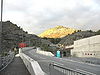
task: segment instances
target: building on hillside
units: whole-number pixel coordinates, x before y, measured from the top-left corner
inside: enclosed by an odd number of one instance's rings
[[[71,54],[72,56],[81,57],[91,57],[100,58],[100,35],[95,35],[97,36],[93,36],[88,38],[81,39],[76,41],[74,41],[74,48],[75,49],[71,50]]]

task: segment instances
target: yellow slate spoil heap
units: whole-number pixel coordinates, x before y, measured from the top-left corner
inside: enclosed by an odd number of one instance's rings
[[[37,36],[44,38],[44,37],[49,38],[60,38],[66,36],[66,35],[74,33],[78,31],[78,30],[72,28],[68,28],[63,26],[57,26],[53,28],[51,28],[45,31],[39,35]]]

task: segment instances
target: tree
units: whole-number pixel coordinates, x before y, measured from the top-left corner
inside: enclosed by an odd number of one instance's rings
[[[79,32],[81,32],[81,30],[76,31]]]
[[[99,29],[96,33],[96,35],[100,35],[100,31]]]
[[[86,30],[89,32],[94,32],[91,30]]]

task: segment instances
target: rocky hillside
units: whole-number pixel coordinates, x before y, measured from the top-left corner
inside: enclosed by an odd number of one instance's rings
[[[72,45],[73,44],[75,40],[77,40],[85,38],[90,37],[95,35],[95,32],[89,31],[79,31],[81,32],[77,32],[67,36],[63,37],[61,41],[60,40],[59,44],[66,45]]]
[[[53,28],[51,28],[49,29],[39,35],[39,37],[45,38],[43,37],[50,38],[61,38],[69,34],[71,34],[78,31],[78,30],[70,28],[69,28],[62,26],[57,26]]]
[[[42,39],[36,35],[34,34],[27,34],[29,33],[25,31],[20,27],[19,27],[15,24],[11,23],[13,22],[7,21],[5,22],[3,22],[2,37],[2,52],[9,52],[7,51],[14,49],[12,48],[18,47],[18,44],[22,42],[26,43],[28,47],[29,46],[39,46],[37,47],[49,46],[49,44],[53,44],[49,41],[44,39]]]
[[[2,51],[7,51],[11,50],[15,47],[18,47],[18,44],[22,42],[26,42],[28,46],[29,45],[33,45],[34,44],[29,41],[32,41],[30,40],[34,38],[36,40],[39,38],[37,36],[33,34],[29,34],[20,27],[19,27],[15,24],[11,23],[13,22],[7,21],[5,22],[3,22],[3,26],[2,39]]]
[[[18,46],[18,42],[19,44],[22,40],[22,33],[24,37],[24,34],[27,34],[27,32],[25,32],[19,27],[15,24],[14,24],[9,21],[5,21],[7,22],[3,22],[3,26],[2,37],[2,47],[3,51],[8,51],[15,47],[16,46]]]

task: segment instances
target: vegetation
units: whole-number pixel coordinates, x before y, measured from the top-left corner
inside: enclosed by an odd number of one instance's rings
[[[58,44],[61,40],[61,38],[48,38],[44,37],[46,38],[41,38],[47,40],[54,44]]]
[[[46,34],[42,37],[44,38],[41,38],[33,34],[27,34],[29,33],[25,31],[20,27],[19,27],[15,24],[14,24],[9,21],[5,21],[7,22],[3,22],[3,31],[2,36],[3,34],[2,43],[2,49],[3,49],[2,51],[4,52],[3,55],[6,55],[8,51],[13,49],[14,47],[18,47],[18,44],[22,42],[26,43],[28,46],[32,46],[41,47],[42,50],[49,51],[53,52],[54,51],[57,49],[55,46],[51,46],[51,44],[56,44],[60,43],[58,44],[68,45],[72,45],[74,42],[76,40],[92,36],[96,35],[100,35],[100,30],[99,30],[95,32],[91,30],[84,31],[72,29],[73,28],[67,28],[62,26],[58,26],[54,28],[52,28],[44,32],[43,34]]]
[[[100,35],[100,30],[99,30],[95,32],[96,35]]]
[[[11,23],[13,22],[7,21],[5,22],[3,22],[3,27],[2,38],[3,36],[2,41],[2,51],[0,51],[0,53],[1,53],[5,55],[5,52],[10,52],[8,51],[15,49],[13,48],[18,47],[18,44],[22,42],[27,44],[28,46],[32,46],[36,44],[38,47],[39,43],[38,43],[40,38],[37,36],[33,34],[27,34],[29,33],[25,31],[20,27],[19,27],[15,24]],[[35,40],[32,42],[30,41]]]
[[[8,54],[8,52],[2,52],[0,55],[1,57],[9,55]]]
[[[66,45],[70,45],[74,44],[74,41],[85,38],[90,37],[96,35],[95,32],[94,32],[90,30],[86,31],[83,31],[77,32],[67,36],[63,37],[61,41],[60,40],[59,44]]]

